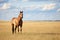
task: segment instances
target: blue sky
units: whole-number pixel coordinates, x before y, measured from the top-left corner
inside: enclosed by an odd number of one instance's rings
[[[60,0],[0,0],[0,20],[11,20],[13,17],[17,17],[19,14],[20,10],[23,10],[23,20],[60,20]]]

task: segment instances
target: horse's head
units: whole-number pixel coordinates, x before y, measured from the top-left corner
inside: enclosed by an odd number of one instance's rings
[[[23,11],[20,11],[19,17],[22,18],[23,18]]]

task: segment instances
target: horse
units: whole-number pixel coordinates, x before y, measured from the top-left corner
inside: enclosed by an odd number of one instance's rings
[[[16,34],[16,30],[18,27],[18,33],[19,31],[19,27],[20,25],[20,30],[22,33],[22,29],[23,19],[22,21],[23,15],[23,11],[20,11],[20,13],[17,18],[15,17],[13,17],[11,23],[12,27],[12,31],[13,35],[15,31]]]

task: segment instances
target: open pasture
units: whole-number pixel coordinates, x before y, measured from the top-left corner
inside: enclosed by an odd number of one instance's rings
[[[17,32],[16,34],[12,34],[12,32],[11,27],[12,29],[10,22],[8,21],[0,21],[0,40],[60,40],[60,22],[55,21],[57,22],[53,21],[55,22],[43,21],[24,21],[23,24],[23,28],[22,35],[19,31],[19,33]]]

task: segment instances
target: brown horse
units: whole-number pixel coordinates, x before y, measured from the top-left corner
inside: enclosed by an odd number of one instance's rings
[[[11,25],[12,23],[12,31],[13,35],[15,31],[16,34],[16,30],[18,27],[18,33],[19,31],[19,27],[20,25],[20,30],[22,33],[22,28],[23,20],[22,22],[23,15],[23,11],[20,11],[20,13],[17,18],[13,17],[15,18],[12,18]]]

